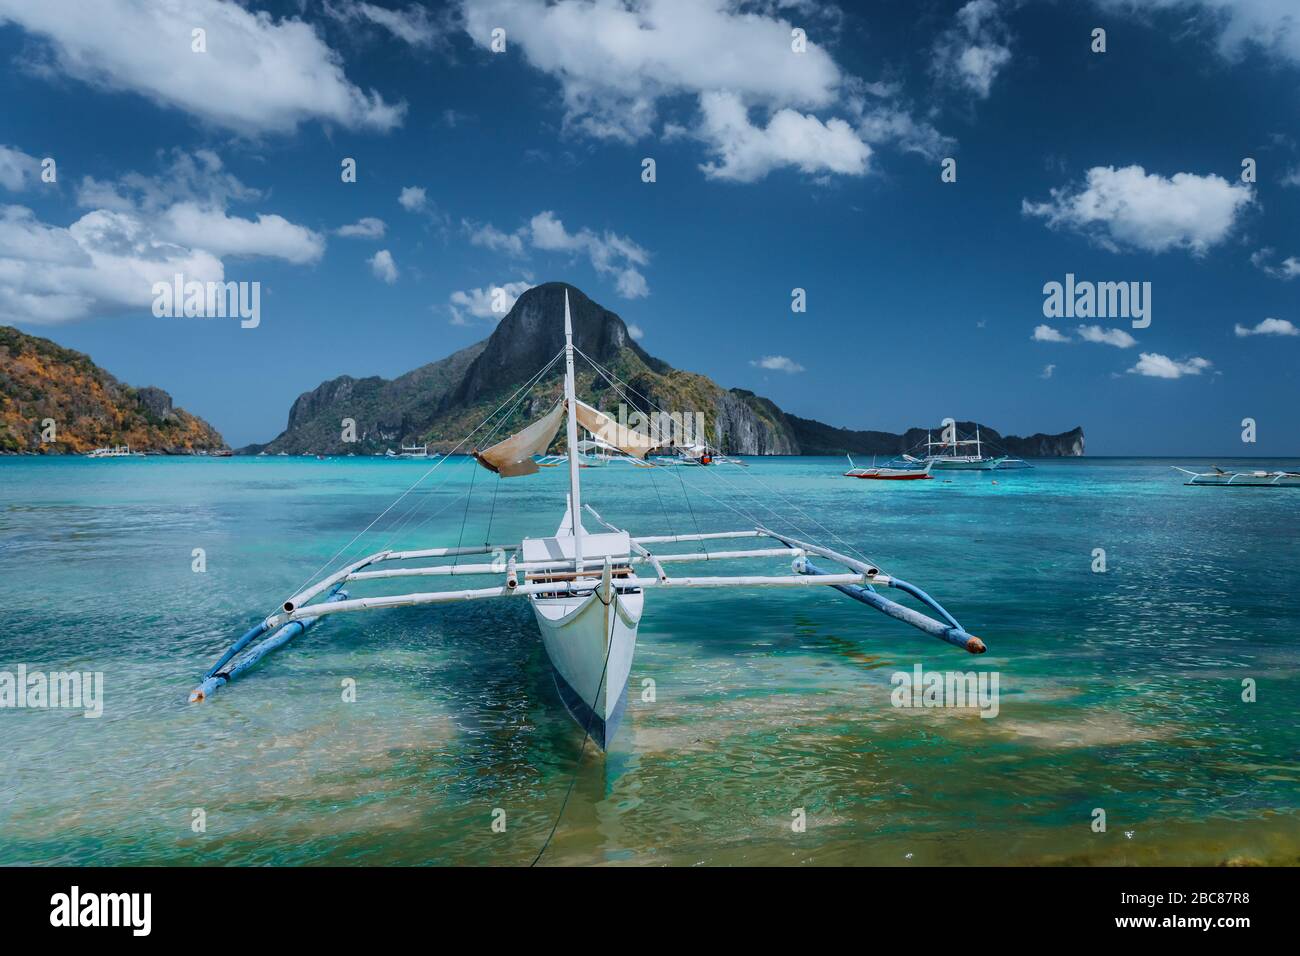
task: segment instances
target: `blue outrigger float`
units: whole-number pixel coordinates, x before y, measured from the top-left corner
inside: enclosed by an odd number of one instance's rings
[[[569,455],[567,506],[554,534],[509,544],[403,550],[383,549],[356,559],[286,599],[277,611],[252,626],[215,662],[189,697],[201,702],[330,615],[387,608],[443,604],[493,598],[526,598],[533,608],[561,698],[587,736],[604,749],[611,742],[621,718],[646,594],[684,588],[802,588],[827,586],[942,641],[978,655],[986,646],[924,591],[868,562],[759,524],[741,530],[637,537],[609,522],[581,499],[580,455]],[[578,448],[578,428],[641,462],[656,446],[648,438],[620,427],[617,421],[575,398],[574,355],[581,356],[631,405],[630,388],[574,345],[566,289],[564,349],[469,436],[495,421],[493,436],[556,363],[565,360],[564,396],[537,422],[473,455],[479,464],[504,478],[538,473],[537,456],[547,451],[562,424],[566,426],[567,448]],[[666,569],[681,563],[774,559],[791,562],[789,573],[734,576],[677,576]],[[348,589],[373,582],[410,578],[426,580],[455,576],[495,579],[488,585],[467,589],[406,591],[353,597]],[[768,547],[709,551],[710,542],[764,539]],[[936,618],[886,597],[879,589],[897,589],[924,605]],[[701,551],[652,553],[650,545],[695,544]],[[461,557],[491,554],[491,563],[460,563]],[[839,565],[833,571],[812,564],[814,557]],[[402,498],[447,460],[445,456],[405,493]],[[452,559],[452,563],[424,563],[431,559]],[[591,520],[594,532],[584,527],[584,516]]]

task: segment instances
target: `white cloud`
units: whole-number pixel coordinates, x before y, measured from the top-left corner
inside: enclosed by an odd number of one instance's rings
[[[500,320],[509,312],[520,295],[532,287],[531,283],[522,280],[498,285],[453,292],[449,298],[449,309],[452,315],[451,323],[455,325],[470,325],[469,319],[465,315],[478,319]]]
[[[40,222],[29,208],[0,205],[0,320],[38,324],[55,324],[107,313],[148,308],[153,299],[152,287],[155,282],[170,282],[175,274],[182,273],[188,281],[223,281],[223,262],[208,251],[186,248],[161,238],[145,221],[130,213],[101,210],[90,211],[66,228]]]
[[[388,284],[394,284],[398,277],[398,270],[391,252],[386,248],[375,253],[371,258],[367,260],[375,277]]]
[[[1300,186],[1300,165],[1287,171],[1280,180],[1283,186]]]
[[[292,223],[278,215],[258,215],[256,221],[230,215],[219,209],[201,207],[191,202],[175,204],[166,212],[160,225],[166,235],[179,243],[211,252],[218,256],[257,256],[279,258],[295,264],[305,264],[318,260],[324,252],[325,242],[321,235],[309,229]]]
[[[22,191],[39,182],[40,170],[40,162],[35,158],[14,147],[0,146],[0,187],[15,192]]]
[[[1086,342],[1111,345],[1122,349],[1131,347],[1137,344],[1136,339],[1123,329],[1117,328],[1104,328],[1098,325],[1081,325],[1076,328],[1079,335]]]
[[[957,24],[943,33],[935,44],[933,69],[940,78],[959,83],[979,98],[987,98],[998,74],[1011,60],[1008,31],[1001,18],[997,3],[992,0],[971,0],[957,11]]]
[[[1035,327],[1032,337],[1033,341],[1060,343],[1070,342],[1069,337],[1047,324],[1041,324]]]
[[[1057,366],[1054,364],[1046,364],[1040,376],[1043,379],[1049,379],[1053,376],[1054,371]]]
[[[621,3],[565,0],[551,5],[541,0],[464,0],[465,29],[472,39],[486,50],[494,28],[502,27],[532,66],[560,80],[567,122],[595,136],[633,141],[651,134],[661,98],[729,89],[751,103],[773,106],[823,107],[832,105],[843,75],[827,51],[810,37],[805,54],[791,52],[791,23],[759,12],[741,12],[725,0],[645,0],[630,8]]]
[[[709,145],[718,160],[700,166],[708,177],[743,182],[756,182],[778,167],[793,166],[806,173],[829,172],[859,176],[866,172],[872,150],[843,119],[832,119],[824,123],[812,114],[803,114],[791,109],[779,109],[771,117],[765,129],[750,123],[747,108],[737,94],[729,92],[709,92],[700,97],[702,121],[697,135]]]
[[[152,214],[164,211],[177,202],[192,201],[202,205],[223,208],[230,202],[253,202],[263,197],[261,191],[247,186],[225,168],[219,156],[210,149],[199,149],[191,153],[175,148],[170,153],[160,151],[159,157],[166,164],[162,173],[156,176],[131,171],[112,181],[100,181],[91,176],[84,176],[77,190],[77,203],[85,208],[103,208],[124,211],[135,211]]]
[[[176,149],[169,154],[164,172],[157,177],[130,171],[115,181],[99,181],[90,176],[84,177],[76,193],[79,206],[125,212],[151,222],[151,227],[164,240],[209,252],[217,256],[265,256],[300,264],[317,261],[324,252],[325,240],[320,234],[273,214],[258,214],[256,220],[229,215],[225,210],[229,202],[255,202],[263,196],[259,191],[247,186],[225,168],[217,153],[202,149],[190,154]]]
[[[615,275],[618,293],[625,298],[639,298],[649,295],[648,284],[638,268],[648,265],[649,253],[630,238],[608,231],[600,235],[585,227],[574,233],[568,232],[561,221],[549,210],[536,214],[528,223],[528,235],[533,247],[545,251],[585,254],[596,271],[604,275]]]
[[[1198,375],[1213,365],[1209,360],[1197,356],[1181,361],[1172,359],[1164,355],[1156,353],[1141,353],[1137,364],[1127,371],[1131,374],[1167,379],[1177,379],[1187,375]]]
[[[524,232],[522,228],[514,233],[505,233],[490,224],[476,226],[466,221],[462,221],[463,226],[469,234],[471,244],[518,257],[524,255]]]
[[[400,205],[409,212],[419,212],[429,207],[426,191],[423,187],[407,186],[401,190],[398,200]]]
[[[1262,320],[1253,327],[1248,327],[1237,323],[1234,328],[1236,337],[1244,337],[1257,335],[1276,336],[1295,336],[1300,335],[1300,330],[1291,321],[1269,317]]]
[[[870,142],[899,141],[903,148],[932,155],[944,138],[895,104],[868,101],[896,96],[896,87],[869,83],[843,72],[818,39],[836,34],[815,21],[826,8],[803,3],[732,0],[639,0],[633,3],[596,0],[461,0],[465,30],[478,46],[488,48],[493,28],[505,28],[509,50],[519,49],[528,63],[559,82],[566,128],[595,137],[631,143],[652,136],[659,125],[661,137],[678,138],[688,132],[711,148],[716,160],[703,169],[751,182],[776,165],[787,165],[814,172],[859,175],[865,172]],[[791,31],[796,25],[808,30],[806,52],[793,53]],[[845,109],[851,122],[817,113]],[[784,18],[793,11],[799,15],[797,25]],[[693,115],[686,113],[693,101],[699,108]]]
[[[341,237],[346,237],[368,239],[378,239],[384,236],[386,229],[386,224],[380,219],[373,217],[363,217],[355,223],[342,226],[335,230],[335,234]]]
[[[338,54],[327,46],[311,25],[297,18],[276,19],[268,13],[251,11],[231,0],[65,0],[55,3],[34,3],[29,0],[0,0],[0,23],[12,22],[48,42],[56,70],[91,85],[137,93],[162,106],[176,108],[215,125],[245,133],[290,132],[303,122],[315,119],[349,127],[387,131],[400,124],[406,104],[388,104],[376,91],[365,92],[347,79]],[[200,25],[207,31],[207,53],[191,52],[191,30]]]
[[[1159,10],[1170,10],[1179,15],[1179,27],[1184,29],[1187,21],[1185,14],[1197,15],[1206,28],[1216,33],[1219,52],[1230,59],[1238,59],[1257,49],[1293,63],[1300,63],[1300,20],[1293,0],[1099,0],[1099,4],[1106,9],[1123,12]]]
[[[1250,260],[1253,265],[1271,277],[1287,281],[1300,275],[1300,258],[1293,256],[1288,257],[1277,264],[1273,265],[1274,249],[1265,247],[1252,254]]]
[[[152,285],[182,273],[188,282],[224,280],[223,258],[249,256],[276,258],[298,264],[317,262],[325,248],[324,236],[275,214],[256,213],[254,219],[230,214],[226,207],[231,201],[252,202],[262,197],[225,170],[216,154],[202,150],[192,154],[173,151],[163,174],[157,177],[131,172],[112,182],[85,177],[77,190],[77,201],[89,210],[67,228],[39,221],[31,210],[21,206],[0,206],[0,317],[10,321],[49,324],[147,307],[152,301]]]
[[[641,327],[635,324],[630,324],[627,326],[629,334],[633,340],[638,341],[643,340],[645,333]]]
[[[756,360],[751,360],[749,365],[764,369],[792,374],[805,371],[804,367],[786,356],[778,355],[769,355]]]
[[[599,234],[586,227],[571,233],[551,210],[545,210],[537,214],[513,232],[507,233],[490,224],[477,225],[466,221],[461,222],[473,244],[515,257],[524,257],[529,249],[586,256],[597,273],[614,278],[617,291],[623,298],[634,299],[649,296],[648,283],[640,268],[649,264],[650,253],[630,238],[610,231]]]
[[[353,0],[338,7],[326,7],[327,11],[340,20],[363,20],[383,27],[396,37],[414,46],[432,47],[440,40],[441,31],[427,9],[419,4],[413,3],[404,10],[392,9],[367,2]]]
[[[1084,188],[1052,189],[1050,202],[1036,203],[1022,200],[1022,213],[1044,218],[1051,228],[1067,228],[1085,235],[1112,251],[1130,247],[1156,253],[1178,248],[1199,256],[1228,237],[1240,213],[1254,201],[1251,189],[1244,184],[1230,183],[1220,176],[1179,173],[1170,178],[1148,173],[1139,165],[1124,167],[1094,167],[1088,171]]]

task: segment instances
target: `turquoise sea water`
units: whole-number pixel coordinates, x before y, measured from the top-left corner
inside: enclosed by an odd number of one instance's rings
[[[610,755],[596,754],[560,704],[527,602],[514,599],[335,616],[202,705],[185,702],[201,674],[246,627],[270,611],[429,467],[425,463],[357,459],[0,459],[0,669],[103,671],[105,712],[98,720],[64,710],[0,709],[0,864],[522,864],[533,860],[575,782],[544,863],[760,864],[1191,863],[1300,861],[1297,627],[1300,622],[1300,490],[1186,488],[1166,460],[1051,460],[1018,472],[938,474],[934,482],[882,483],[848,480],[836,458],[752,459],[749,468],[584,470],[584,496],[609,520],[638,534],[749,528],[756,518],[835,546],[852,544],[889,572],[926,588],[990,647],[982,658],[967,655],[828,590],[648,593],[625,722]],[[503,482],[464,459],[450,459],[346,552],[493,542],[552,532],[563,509],[563,470]],[[1001,708],[992,720],[968,710],[906,710],[890,706],[891,674],[923,668],[998,672]],[[692,573],[783,572],[786,562],[690,565]],[[1257,702],[1242,702],[1242,679],[1256,681]],[[1095,548],[1105,548],[1107,573],[1092,573]],[[193,548],[205,549],[207,572],[192,571]],[[356,680],[357,702],[342,701],[343,679]],[[1106,810],[1107,832],[1092,831],[1094,808]],[[796,807],[808,816],[804,833],[790,828]],[[205,812],[206,833],[191,828],[195,809]],[[654,681],[654,702],[642,700],[643,681]]]

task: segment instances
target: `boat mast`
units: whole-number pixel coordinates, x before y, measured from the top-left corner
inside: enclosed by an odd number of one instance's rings
[[[574,361],[571,320],[568,293],[565,289],[565,343],[566,369],[564,390],[567,410],[567,429],[566,433],[570,480],[570,508],[571,526],[574,542],[575,572],[581,573],[583,562],[581,524],[580,469],[577,430]]]
[[[977,458],[982,458],[982,451],[980,442],[979,427],[976,423],[976,442]]]

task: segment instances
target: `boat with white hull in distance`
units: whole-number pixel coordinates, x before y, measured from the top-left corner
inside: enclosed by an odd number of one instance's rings
[[[741,510],[734,498],[728,507],[754,520],[746,529],[637,537],[609,522],[581,498],[580,454],[567,455],[567,506],[554,534],[509,545],[490,544],[401,550],[388,546],[354,560],[343,557],[370,529],[480,432],[495,436],[561,359],[564,363],[563,394],[544,415],[507,437],[471,454],[474,461],[503,478],[534,475],[563,423],[566,429],[565,449],[579,450],[579,428],[626,456],[642,462],[656,448],[653,438],[620,428],[616,420],[576,398],[574,356],[584,358],[622,402],[650,401],[575,345],[566,289],[564,303],[564,348],[320,569],[311,584],[286,599],[276,612],[253,625],[209,668],[189,700],[204,701],[269,655],[331,615],[387,608],[444,604],[491,598],[526,597],[531,604],[562,701],[588,739],[605,749],[612,743],[624,711],[646,593],[698,587],[726,590],[830,587],[928,635],[972,653],[984,653],[985,645],[925,591],[882,571],[876,564],[771,528]],[[470,589],[412,590],[353,597],[345,587],[362,588],[373,582],[407,579],[436,580],[454,575],[495,579]],[[678,576],[667,569],[683,562],[786,561],[786,571],[730,576]],[[766,547],[709,550],[720,541],[762,539]],[[883,596],[881,590],[896,589],[924,606],[925,612]],[[689,543],[699,551],[652,553],[649,545]],[[462,563],[470,555],[492,556],[491,563]],[[833,569],[817,566],[813,557],[838,566]],[[343,566],[319,578],[318,574],[342,561]],[[657,468],[625,473],[653,476]],[[451,563],[424,563],[450,557]]]
[[[1274,487],[1300,487],[1300,473],[1294,472],[1257,470],[1245,472],[1229,472],[1214,464],[1211,471],[1200,473],[1176,466],[1172,466],[1176,470],[1190,477],[1184,484],[1190,486]]]
[[[1006,460],[1008,456],[986,456],[983,452],[982,442],[977,424],[973,438],[963,439],[956,434],[954,426],[948,426],[954,429],[951,440],[933,441],[932,433],[928,432],[925,444],[926,454],[920,458],[905,454],[901,458],[906,462],[918,464],[931,463],[935,469],[946,470],[995,470]],[[974,454],[962,453],[973,446]]]

